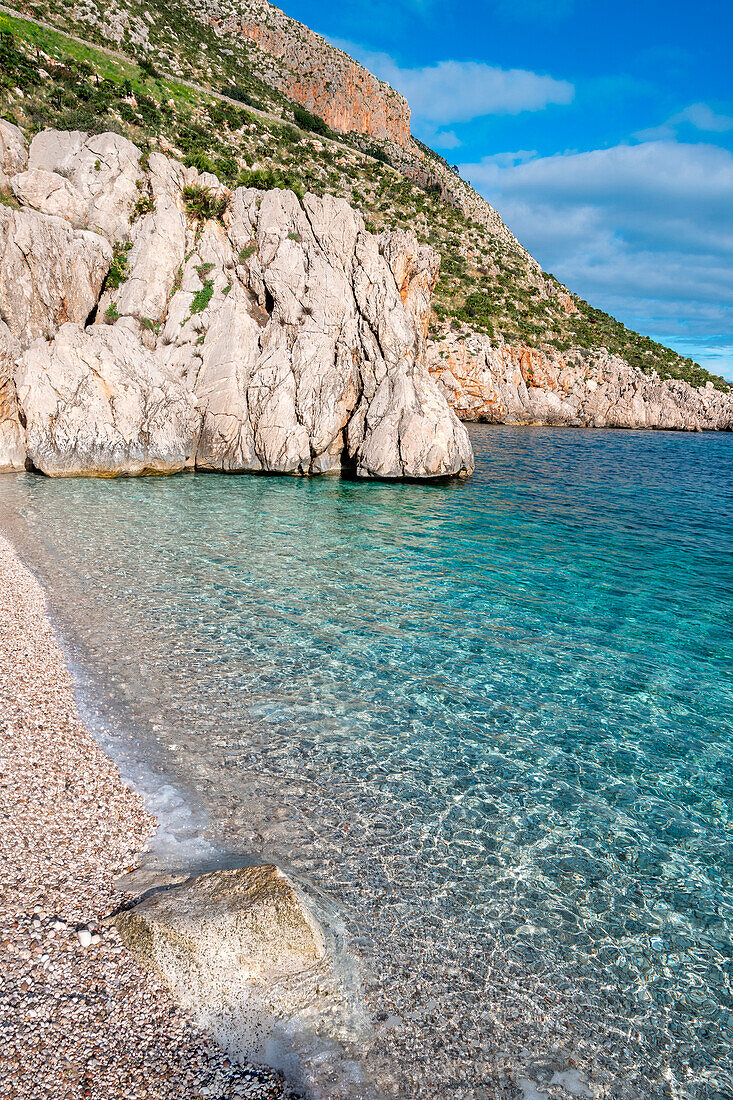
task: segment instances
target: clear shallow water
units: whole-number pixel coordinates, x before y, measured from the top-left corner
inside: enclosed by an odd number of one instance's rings
[[[274,858],[335,898],[362,964],[365,1001],[375,1026],[366,1055],[386,1093],[406,1098],[575,1096],[730,1098],[733,1094],[733,719],[733,437],[475,427],[476,474],[467,484],[436,487],[203,475],[125,482],[53,481],[27,475],[0,477],[0,518],[41,580],[52,583],[56,618],[93,684],[106,732],[127,731],[129,753],[187,790],[194,816],[180,831],[185,847],[201,828],[219,850]]]

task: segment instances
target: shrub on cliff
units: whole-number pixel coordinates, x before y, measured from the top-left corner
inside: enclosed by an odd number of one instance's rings
[[[294,104],[292,111],[296,124],[303,130],[309,131],[322,136],[329,137],[333,134],[328,124],[321,117],[310,112],[298,104]]]
[[[221,94],[226,95],[228,98],[236,100],[257,109],[261,107],[260,102],[246,89],[239,86],[223,86],[221,89]]]
[[[200,221],[209,220],[221,220],[229,204],[229,198],[225,195],[217,195],[208,188],[200,185],[190,185],[183,188],[183,197],[187,214],[192,218]]]
[[[270,169],[257,169],[242,171],[237,178],[237,186],[256,188],[260,190],[285,189],[294,191],[297,196],[302,199],[305,190],[301,182],[290,173],[277,171]]]

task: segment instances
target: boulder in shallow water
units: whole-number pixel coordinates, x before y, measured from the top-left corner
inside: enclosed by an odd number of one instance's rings
[[[324,928],[294,884],[276,866],[254,866],[201,874],[178,885],[158,889],[114,919],[123,941],[146,969],[153,971],[192,1014],[198,1025],[212,1032],[226,1051],[284,1069],[292,1083],[307,1089],[311,1097],[374,1097],[376,1091],[360,1082],[360,1071],[349,1059],[346,1049],[357,1037],[363,1024],[345,973],[337,973],[335,942],[329,930]]]

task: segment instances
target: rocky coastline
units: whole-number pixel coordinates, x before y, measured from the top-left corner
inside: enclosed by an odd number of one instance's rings
[[[290,1095],[280,1072],[234,1063],[176,1002],[158,979],[140,969],[107,918],[129,898],[115,890],[115,879],[132,868],[156,824],[137,795],[123,783],[117,770],[78,719],[71,679],[49,622],[42,589],[18,559],[10,544],[0,535],[0,732],[2,736],[0,798],[3,820],[0,867],[1,972],[0,1097],[69,1100],[86,1097],[108,1100],[177,1100],[185,1096],[274,1100]]]
[[[581,349],[551,353],[539,349],[492,340],[480,333],[450,335],[426,344],[426,366],[460,420],[548,426],[699,431],[733,431],[733,393],[717,390],[711,382],[697,389],[684,380],[659,378],[655,373],[647,373],[603,349],[592,351]]]

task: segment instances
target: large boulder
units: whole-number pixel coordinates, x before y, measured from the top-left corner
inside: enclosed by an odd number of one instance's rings
[[[18,400],[26,422],[26,447],[34,467],[51,476],[94,476],[109,477],[146,474],[170,474],[182,470],[195,449],[200,421],[192,395],[178,382],[163,374],[154,354],[142,345],[134,321],[112,326],[95,326],[86,330],[74,323],[64,324],[51,344],[39,339],[21,356],[16,369]]]
[[[226,1050],[286,1071],[292,1084],[306,1089],[310,1098],[373,1097],[377,1094],[366,1085],[361,1088],[359,1068],[347,1061],[345,1048],[363,1033],[362,1013],[354,1006],[343,962],[335,968],[334,941],[298,888],[275,866],[255,866],[208,873],[149,892],[139,904],[118,914],[114,920],[123,940],[144,967],[152,971],[192,1013],[198,1025],[212,1032]]]
[[[97,234],[72,228],[66,220],[25,209],[17,210],[0,205],[0,312],[12,334],[26,347],[38,337],[52,338],[62,323],[69,321],[84,323],[95,308],[112,258],[112,249],[106,240]]]

